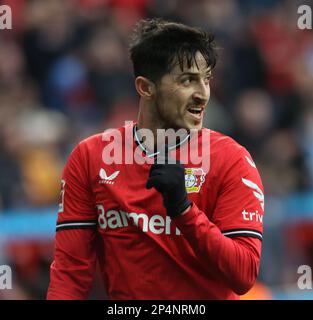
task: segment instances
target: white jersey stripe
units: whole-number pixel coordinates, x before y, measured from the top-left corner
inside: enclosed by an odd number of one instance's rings
[[[76,226],[74,227],[81,226],[94,226],[98,224],[95,222],[85,222],[69,223],[65,223],[67,222],[59,224],[58,224],[56,228],[58,229],[59,228],[66,226],[73,226],[71,227]]]
[[[222,234],[226,236],[233,235],[254,235],[260,237],[261,239],[263,238],[261,233],[256,231],[246,230],[237,230],[235,231],[230,231],[222,232]]]

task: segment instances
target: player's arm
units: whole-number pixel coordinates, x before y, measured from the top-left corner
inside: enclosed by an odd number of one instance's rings
[[[97,235],[96,230],[96,216],[91,192],[88,185],[88,172],[84,165],[86,163],[81,151],[81,145],[78,145],[71,154],[64,170],[62,180],[61,198],[57,223],[55,242],[55,255],[50,271],[50,283],[47,296],[47,299],[86,299],[92,286],[96,263],[96,252],[95,248]]]
[[[228,160],[232,163],[223,174],[219,197],[214,210],[212,221],[210,221],[206,215],[193,204],[190,210],[185,214],[174,219],[176,224],[190,244],[198,258],[211,270],[215,270],[215,274],[228,284],[232,290],[238,294],[243,294],[249,290],[255,282],[258,274],[260,262],[262,234],[263,228],[264,196],[262,183],[257,169],[249,154],[244,148],[240,148],[233,158]]]
[[[191,246],[196,255],[203,264],[209,271],[214,272],[212,276],[220,278],[224,282],[236,293],[240,295],[244,294],[252,287],[256,280],[259,269],[261,249],[261,241],[247,234],[244,236],[237,235],[232,238],[224,235],[217,225],[209,221],[205,214],[194,205],[193,208],[184,216],[174,219],[176,225],[180,230]]]
[[[252,164],[247,161],[246,156],[251,160],[250,155],[243,148],[233,160],[233,163],[224,174],[223,182],[220,190],[220,194],[214,212],[212,221],[193,203],[188,211],[182,214],[188,207],[188,199],[181,187],[184,180],[183,171],[177,167],[173,170],[167,165],[156,167],[156,171],[148,181],[149,187],[151,184],[165,194],[164,201],[168,215],[172,216],[174,222],[189,243],[197,257],[210,272],[214,272],[213,276],[218,277],[230,287],[236,294],[244,294],[252,287],[258,274],[260,262],[262,233],[262,226],[264,199],[262,183],[257,170]],[[166,192],[166,186],[171,185],[172,176],[175,184],[175,189],[180,195],[176,195],[171,199],[171,192]],[[250,218],[249,214],[241,214],[244,210],[249,213],[258,211],[258,216],[254,215]],[[168,201],[172,204],[167,205]]]

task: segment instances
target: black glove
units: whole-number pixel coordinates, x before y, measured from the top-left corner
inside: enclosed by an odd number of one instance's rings
[[[167,156],[166,155],[165,164],[153,164],[150,170],[150,174],[146,186],[147,189],[151,189],[153,187],[162,194],[163,200],[164,205],[167,211],[167,216],[174,217],[180,215],[184,211],[191,205],[191,203],[187,196],[185,185],[185,173],[184,166],[178,161],[173,164],[169,164]]]

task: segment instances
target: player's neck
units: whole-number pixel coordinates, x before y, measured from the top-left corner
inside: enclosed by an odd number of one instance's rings
[[[150,129],[153,134],[153,138],[155,139],[146,139],[144,142],[144,144],[147,149],[152,151],[155,150],[156,146],[155,146],[157,139],[157,129],[159,128],[158,124],[153,121],[143,112],[141,114],[140,111],[138,115],[137,128],[140,129]]]
[[[146,110],[150,107],[148,106],[142,106],[141,104],[139,111],[137,121],[137,129],[150,129],[153,134],[153,139],[149,140],[150,139],[146,139],[144,142],[145,147],[149,150],[154,151],[156,151],[158,140],[158,129],[166,129],[164,130],[170,129],[157,117],[152,115]],[[175,134],[175,130],[170,130],[166,132],[166,142],[169,146],[177,144],[177,135]],[[159,133],[160,135],[160,130]]]

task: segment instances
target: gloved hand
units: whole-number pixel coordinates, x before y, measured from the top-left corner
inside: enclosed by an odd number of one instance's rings
[[[188,199],[186,190],[185,185],[185,172],[184,167],[178,160],[175,164],[168,163],[168,152],[166,151],[164,164],[159,164],[155,163],[151,166],[149,178],[146,185],[147,190],[153,187],[162,194],[163,200],[164,205],[167,211],[167,215],[171,217],[176,217],[182,213],[191,205],[191,201]]]

